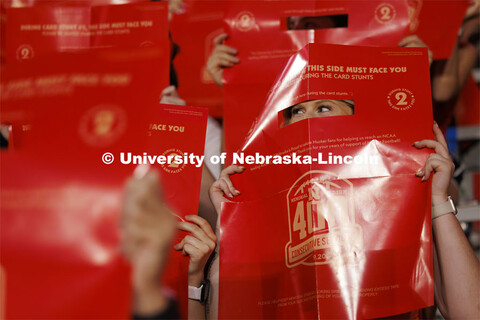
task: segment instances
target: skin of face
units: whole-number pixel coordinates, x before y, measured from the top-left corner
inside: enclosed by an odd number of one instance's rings
[[[314,117],[324,117],[346,115],[353,115],[353,108],[344,101],[340,100],[313,100],[300,103],[289,108],[289,113],[290,119],[286,122],[289,124],[297,122],[306,119]],[[353,106],[353,101],[349,100],[352,104]]]
[[[297,30],[314,29],[335,28],[335,21],[326,15],[322,17],[289,17],[288,22],[289,30]]]

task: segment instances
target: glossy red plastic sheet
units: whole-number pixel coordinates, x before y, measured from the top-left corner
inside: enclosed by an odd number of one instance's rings
[[[57,1],[48,3],[41,2],[29,7],[13,7],[3,8],[5,15],[5,39],[3,43],[6,58],[6,62],[23,61],[58,52],[65,52],[80,51],[95,48],[106,48],[110,47],[123,48],[132,48],[159,45],[169,46],[168,37],[168,3],[162,1],[158,2],[147,2],[118,5],[105,5],[107,2],[88,2]]]
[[[24,7],[57,5],[61,4],[62,5],[113,5],[131,3],[143,2],[147,2],[149,0],[125,0],[120,2],[116,0],[5,0],[1,3],[6,7],[12,7],[19,8]]]
[[[237,49],[241,63],[224,71],[224,96],[225,146],[228,153],[238,150],[253,121],[264,103],[269,90],[290,56],[308,43],[327,43],[331,44],[397,47],[399,41],[408,35],[417,33],[433,52],[435,59],[448,58],[456,39],[468,1],[397,1],[393,2],[375,1],[274,1],[256,2],[254,7],[249,1],[231,2],[225,17],[226,31],[229,35],[227,44]],[[287,18],[310,17],[300,30],[294,29],[288,30]],[[321,23],[310,18],[319,17],[337,17],[343,15],[347,22],[347,27],[329,21]],[[319,28],[312,31],[308,28]]]
[[[310,44],[291,58],[273,87],[263,108],[239,151],[252,156],[299,156],[302,162],[297,164],[247,163],[237,159],[237,164],[247,167],[243,173],[232,177],[233,184],[242,194],[232,203],[223,203],[220,227],[220,271],[219,318],[367,319],[408,313],[433,304],[432,251],[430,186],[414,176],[423,165],[430,151],[417,149],[412,146],[413,141],[432,138],[432,115],[427,49],[385,48]],[[353,115],[309,118],[288,124],[283,115],[283,110],[298,103],[317,100],[354,101]]]
[[[29,61],[38,67],[25,70],[25,64],[11,65],[4,69],[1,122],[21,129],[13,132],[13,147],[0,153],[1,161],[1,264],[4,281],[2,285],[2,309],[6,319],[130,319],[131,295],[129,269],[119,250],[118,228],[124,184],[137,165],[120,163],[120,152],[153,155],[188,153],[203,154],[207,115],[206,109],[158,104],[158,89],[168,85],[168,73],[161,62],[162,52],[156,47],[134,50],[93,52],[77,54],[57,54],[54,58]],[[166,200],[179,216],[196,213],[198,205],[201,169],[190,165],[174,167],[154,164],[161,176]],[[172,250],[163,280],[181,303],[183,315],[186,318],[188,259]],[[108,151],[116,158],[112,164],[104,164],[102,156]]]
[[[220,118],[223,116],[223,103],[222,90],[213,80],[207,71],[206,67],[207,61],[214,47],[213,42],[214,38],[224,32],[223,22],[224,12],[230,1],[222,0],[217,1],[193,0],[185,0],[183,9],[180,13],[174,14],[171,24],[171,32],[173,41],[180,47],[179,52],[174,61],[175,69],[179,79],[178,91],[180,96],[188,102],[186,104],[209,108],[209,116]]]

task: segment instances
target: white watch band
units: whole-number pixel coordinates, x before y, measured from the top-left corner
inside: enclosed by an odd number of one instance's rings
[[[198,288],[194,286],[188,286],[188,298],[194,300],[201,301],[202,296],[203,284]]]
[[[436,205],[432,207],[432,220],[446,214],[452,213],[456,215],[458,211],[454,204],[453,199],[449,196],[448,195],[447,200],[447,201],[438,205]]]

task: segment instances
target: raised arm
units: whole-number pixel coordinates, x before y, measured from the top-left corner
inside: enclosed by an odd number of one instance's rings
[[[480,263],[467,240],[455,215],[451,212],[433,219],[432,223],[434,246],[434,288],[436,304],[445,318],[460,319],[480,319]],[[417,171],[417,176],[422,177],[422,181],[426,181],[433,173],[432,184],[432,207],[439,206],[447,201],[447,189],[453,173],[454,165],[450,159],[446,141],[436,123],[433,128],[435,140],[423,140],[413,144],[418,148],[429,148],[435,150],[428,158],[423,169]]]
[[[126,186],[123,208],[121,218],[121,246],[124,254],[132,265],[133,311],[135,319],[164,319],[179,318],[177,303],[166,295],[161,282],[161,276],[166,264],[169,251],[171,247],[171,242],[176,230],[176,219],[173,213],[164,202],[159,182],[158,174],[154,171],[145,172],[140,166],[136,171],[134,177],[129,180]],[[136,174],[143,170],[144,173]]]
[[[174,249],[182,252],[183,256],[188,256],[190,259],[188,271],[188,278],[189,292],[191,287],[195,289],[201,289],[202,284],[205,287],[203,292],[208,292],[209,288],[209,284],[205,283],[204,275],[205,267],[210,256],[215,248],[217,239],[211,227],[207,221],[199,216],[191,215],[184,218],[189,222],[179,222],[177,229],[191,233],[184,237],[181,242],[175,245]],[[196,300],[189,296],[188,309],[188,319],[205,319],[205,306],[206,300]]]

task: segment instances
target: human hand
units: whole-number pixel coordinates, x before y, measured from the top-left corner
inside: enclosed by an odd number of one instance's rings
[[[418,171],[415,176],[422,177],[422,182],[428,180],[431,174],[433,173],[432,184],[432,205],[435,205],[443,203],[447,200],[447,190],[453,175],[455,167],[449,156],[447,143],[440,129],[436,123],[433,124],[433,129],[435,140],[423,140],[415,142],[413,146],[419,149],[427,148],[435,150],[435,153],[430,154],[425,163],[424,167]]]
[[[240,59],[236,56],[238,53],[236,49],[227,45],[223,44],[228,37],[227,33],[222,33],[213,40],[215,47],[207,62],[207,70],[217,85],[222,86],[223,69],[226,68],[231,67],[240,62]]]
[[[154,171],[149,171],[142,176],[132,178],[127,182],[121,219],[121,229],[122,239],[121,246],[123,252],[132,265],[132,279],[134,290],[138,293],[156,291],[160,285],[160,277],[166,261],[172,238],[176,232],[176,218],[163,200],[158,174]]]
[[[168,7],[168,18],[170,22],[171,18],[172,20],[173,14],[178,14],[183,12],[185,5],[183,2],[183,0],[169,0]]]
[[[190,215],[185,217],[188,222],[179,222],[177,225],[177,229],[188,232],[191,234],[184,237],[181,242],[175,245],[174,249],[178,251],[182,251],[182,255],[190,257],[188,281],[190,285],[198,287],[204,278],[204,268],[210,256],[215,248],[217,239],[210,225],[206,220],[199,216],[194,215]]]
[[[416,35],[410,35],[401,39],[397,46],[404,47],[425,47],[428,49],[428,53],[429,65],[430,67],[433,61],[433,53],[423,41]]]
[[[162,104],[181,105],[185,106],[186,102],[178,96],[178,94],[177,90],[175,86],[172,85],[167,87],[162,91],[160,98],[160,103]]]
[[[230,179],[230,175],[243,172],[245,168],[237,165],[231,165],[224,169],[223,169],[218,180],[213,183],[209,190],[209,195],[212,202],[218,214],[220,214],[221,206],[221,202],[227,201],[224,197],[224,195],[232,198],[240,194],[240,191],[236,190],[232,183]]]
[[[480,13],[480,1],[478,0],[471,0],[468,8],[463,19],[466,20]]]

